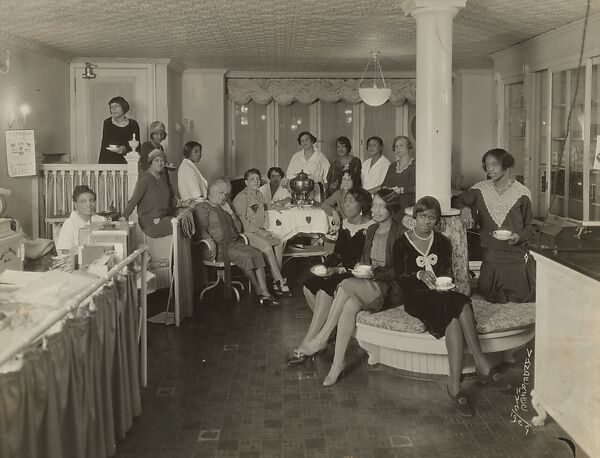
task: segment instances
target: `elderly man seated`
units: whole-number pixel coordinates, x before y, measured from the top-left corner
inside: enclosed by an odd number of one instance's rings
[[[259,297],[260,305],[278,305],[277,301],[269,294],[265,274],[265,263],[262,253],[258,250],[245,244],[241,236],[242,224],[227,202],[228,184],[222,180],[218,180],[209,186],[208,193],[208,200],[198,203],[194,209],[197,225],[197,230],[201,235],[202,239],[209,241],[210,246],[209,255],[211,259],[217,258],[225,263],[225,285],[230,286],[230,264],[234,264],[241,269],[252,284]],[[226,294],[229,294],[229,288],[226,288]]]

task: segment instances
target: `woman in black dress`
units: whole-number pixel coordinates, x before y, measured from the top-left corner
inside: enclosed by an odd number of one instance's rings
[[[413,206],[415,202],[416,172],[415,161],[413,154],[412,141],[406,136],[396,136],[393,141],[393,151],[397,160],[390,165],[383,182],[382,186],[391,188],[401,196],[402,208],[400,212],[394,216],[401,220],[404,215],[404,208]]]
[[[440,204],[435,198],[428,196],[419,199],[414,208],[415,228],[405,233],[394,246],[394,267],[398,283],[403,291],[405,312],[423,321],[428,332],[438,339],[444,336],[449,358],[449,374],[448,393],[453,400],[461,415],[472,417],[473,413],[468,399],[460,388],[460,382],[462,370],[463,338],[473,355],[481,383],[490,383],[500,390],[509,390],[511,386],[496,369],[492,368],[482,351],[475,326],[475,321],[470,299],[463,294],[443,287],[437,281],[437,276],[451,276],[452,266],[452,247],[449,239],[434,230],[441,218]]]
[[[122,97],[118,96],[111,99],[108,104],[112,116],[104,120],[100,155],[99,156],[99,164],[127,164],[125,156],[131,149],[128,142],[133,139],[134,135],[136,140],[140,141],[140,131],[138,123],[133,119],[124,116],[130,109],[129,103]]]
[[[393,248],[397,240],[401,238],[406,228],[392,219],[392,215],[399,206],[399,197],[392,189],[379,189],[373,198],[372,215],[375,223],[368,228],[360,263],[366,272],[353,271],[353,275],[359,278],[346,278],[338,286],[326,322],[314,338],[298,348],[299,353],[309,356],[325,349],[330,335],[337,325],[334,359],[330,370],[323,382],[324,387],[335,384],[344,368],[345,354],[351,338],[356,328],[356,316],[362,309],[373,313],[402,304],[402,294],[398,285],[394,269]]]
[[[352,276],[348,270],[354,267],[361,257],[363,250],[367,228],[374,222],[370,217],[372,197],[366,190],[359,188],[353,188],[346,193],[344,207],[346,217],[342,222],[333,253],[326,258],[324,265],[326,272],[325,276],[313,276],[305,282],[303,290],[307,302],[313,313],[311,324],[299,347],[303,347],[308,342],[321,330],[328,316],[336,288],[341,281]],[[287,364],[294,364],[302,362],[308,357],[295,348],[293,357]]]
[[[344,172],[349,171],[354,176],[361,176],[361,162],[359,158],[351,154],[351,142],[347,137],[343,136],[336,139],[336,152],[337,156],[329,169],[327,176],[328,187],[326,197],[330,196],[336,191],[340,189]]]

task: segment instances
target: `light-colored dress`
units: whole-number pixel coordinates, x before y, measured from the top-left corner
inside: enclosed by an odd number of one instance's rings
[[[263,194],[259,191],[252,191],[247,187],[237,194],[233,201],[233,206],[242,221],[244,232],[249,241],[250,245],[258,249],[262,252],[269,250],[274,246],[281,244],[280,240],[267,234],[266,225],[266,206]]]
[[[368,228],[362,257],[360,263],[373,266],[373,279],[348,278],[342,281],[339,286],[351,297],[361,304],[363,309],[373,313],[383,309],[397,306],[402,304],[402,293],[398,285],[394,270],[392,250],[397,240],[401,237],[405,230],[404,226],[393,222],[388,232],[383,234],[376,233],[379,226],[376,222]]]
[[[294,178],[299,172],[303,171],[317,183],[327,183],[327,176],[330,166],[328,159],[319,151],[315,148],[313,153],[308,160],[305,159],[304,150],[300,150],[293,155],[288,166],[286,177],[290,179]]]
[[[369,190],[382,185],[390,165],[390,161],[386,157],[382,155],[371,167],[372,158],[367,159],[363,164],[361,172],[361,177],[363,188]]]
[[[178,172],[178,188],[181,199],[184,200],[194,199],[200,201],[207,199],[208,183],[199,170],[194,162],[187,158],[184,158],[179,167]]]

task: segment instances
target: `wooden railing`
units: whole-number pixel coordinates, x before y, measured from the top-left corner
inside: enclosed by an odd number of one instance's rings
[[[40,192],[40,215],[44,215],[40,225],[43,229],[42,237],[52,238],[52,224],[66,219],[73,209],[72,195],[74,187],[78,185],[87,185],[97,193],[96,212],[103,212],[113,211],[122,212],[135,186],[138,174],[138,155],[129,153],[127,157],[127,164],[42,164],[40,167],[38,188]]]

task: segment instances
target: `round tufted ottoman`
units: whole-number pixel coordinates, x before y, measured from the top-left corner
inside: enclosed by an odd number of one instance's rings
[[[421,321],[408,315],[402,306],[373,314],[361,311],[357,316],[357,327],[355,336],[359,344],[369,355],[368,364],[373,365],[378,363],[410,372],[425,374],[448,374],[447,352],[444,339],[436,339],[426,331]],[[481,345],[484,352],[490,359],[494,366],[504,362],[514,362],[513,353],[534,338],[535,310],[535,303],[521,303],[493,304],[476,295],[471,298]],[[475,372],[474,361],[465,342],[465,353],[463,359],[463,374]]]

